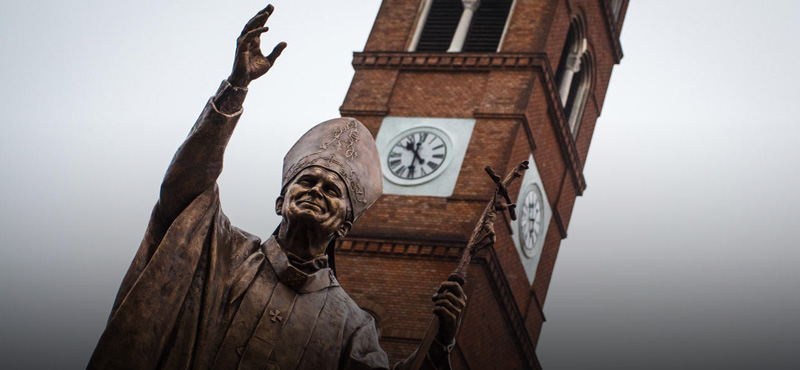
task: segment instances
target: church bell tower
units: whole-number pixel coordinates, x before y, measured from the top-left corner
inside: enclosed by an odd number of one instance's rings
[[[383,167],[384,194],[359,220],[349,235],[336,244],[337,272],[344,288],[360,306],[375,317],[381,342],[392,362],[405,358],[417,347],[432,317],[432,294],[452,270],[495,187],[482,170],[487,164],[503,175],[521,161],[530,160],[530,170],[510,189],[519,217],[515,222],[502,215],[496,222],[497,241],[494,247],[479,252],[471,265],[465,290],[469,299],[451,357],[453,369],[540,369],[535,350],[545,318],[547,292],[561,240],[566,238],[575,199],[587,189],[583,168],[613,68],[623,58],[619,38],[628,0],[383,0],[364,50],[353,54],[355,73],[340,114],[361,120],[375,137]]]

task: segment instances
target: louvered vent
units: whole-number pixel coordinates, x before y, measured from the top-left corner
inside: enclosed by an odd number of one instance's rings
[[[451,44],[452,38],[457,26],[463,10],[462,0],[433,0],[428,16],[417,46],[416,50],[423,52],[446,52]]]
[[[463,52],[496,52],[502,35],[512,2],[512,0],[482,0],[478,9],[473,17],[463,48]]]

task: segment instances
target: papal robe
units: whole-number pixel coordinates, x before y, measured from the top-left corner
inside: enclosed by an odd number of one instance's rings
[[[157,248],[152,249],[143,243],[124,282],[111,317],[90,364],[89,369],[326,369],[330,368],[355,369],[389,368],[387,357],[380,348],[372,318],[352,301],[339,285],[330,268],[323,268],[309,275],[290,264],[272,236],[264,244],[257,238],[232,226],[220,209],[217,191],[213,187],[196,198],[173,223]]]
[[[273,236],[264,241],[233,226],[221,209],[216,179],[222,169],[222,154],[242,110],[232,114],[221,113],[211,99],[173,160],[162,185],[161,197],[154,210],[142,243],[121,285],[108,322],[87,369],[226,369],[386,369],[390,367],[385,352],[380,348],[373,319],[347,295],[324,260],[308,262],[305,267],[290,262]],[[424,368],[449,368],[449,359],[445,352],[437,361],[438,367],[428,358]],[[216,97],[232,89],[224,82]]]

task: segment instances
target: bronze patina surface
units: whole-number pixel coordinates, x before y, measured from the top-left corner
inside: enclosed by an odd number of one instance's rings
[[[173,159],[162,182],[161,191],[142,242],[121,285],[108,322],[89,363],[88,369],[383,369],[392,368],[379,345],[373,318],[358,307],[340,286],[330,265],[329,245],[350,230],[354,221],[381,195],[381,170],[374,139],[363,125],[352,118],[339,118],[321,123],[307,132],[284,158],[282,190],[276,202],[276,212],[283,219],[275,234],[264,240],[233,226],[221,210],[216,180],[221,173],[224,151],[238,121],[249,83],[267,72],[287,45],[280,42],[267,57],[260,51],[260,37],[274,8],[268,5],[248,22],[238,39],[233,71],[208,103]],[[441,325],[422,365],[426,369],[449,369],[449,355],[466,298],[458,282],[444,282],[434,297],[434,311]],[[393,368],[406,368],[410,361],[403,361]]]

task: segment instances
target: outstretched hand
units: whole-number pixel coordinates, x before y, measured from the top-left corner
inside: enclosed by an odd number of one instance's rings
[[[433,298],[435,305],[433,311],[438,317],[440,322],[439,330],[436,336],[437,341],[447,346],[455,337],[458,327],[460,315],[466,304],[466,296],[460,284],[452,281],[445,281],[440,286]]]
[[[264,25],[274,10],[273,5],[268,5],[248,21],[237,40],[236,55],[232,72],[227,82],[237,87],[245,87],[252,81],[265,74],[272,66],[287,44],[284,42],[277,44],[268,56],[264,56],[260,47],[260,36],[269,30]]]

